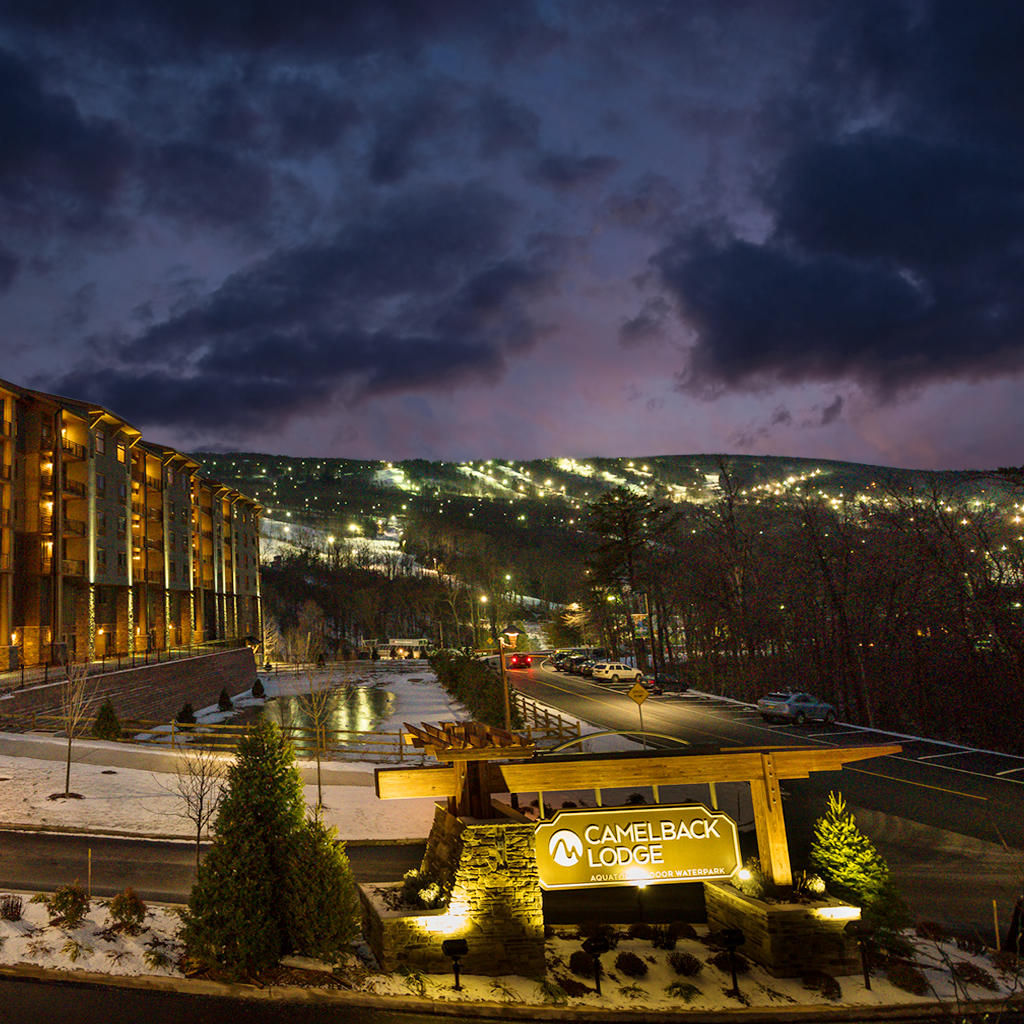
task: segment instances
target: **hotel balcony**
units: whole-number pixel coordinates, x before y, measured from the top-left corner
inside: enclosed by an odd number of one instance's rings
[[[66,456],[73,460],[85,460],[87,453],[86,448],[81,444],[72,441],[64,437],[61,443],[62,450]]]

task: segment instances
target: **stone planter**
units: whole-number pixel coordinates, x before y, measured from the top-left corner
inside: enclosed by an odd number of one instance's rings
[[[450,972],[452,962],[441,953],[442,941],[453,938],[467,939],[469,950],[461,965],[469,973],[497,976],[507,974],[542,975],[545,969],[543,907],[533,848],[533,824],[501,820],[458,819],[439,806],[424,857],[423,869],[450,891],[448,906],[437,910],[390,910],[375,890],[398,889],[401,884],[361,886],[365,936],[383,969],[390,971],[405,965],[426,972]]]
[[[708,928],[713,931],[737,927],[744,933],[745,943],[739,951],[778,977],[798,977],[810,971],[819,970],[835,976],[857,974],[861,968],[856,942],[846,935],[844,928],[849,921],[860,916],[859,909],[837,900],[825,899],[812,904],[794,903],[774,903],[747,896],[728,883],[704,882],[704,889]]]

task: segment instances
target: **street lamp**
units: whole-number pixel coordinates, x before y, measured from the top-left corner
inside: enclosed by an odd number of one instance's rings
[[[478,599],[481,606],[478,621],[483,617],[488,598],[486,594],[482,594]],[[479,639],[478,626],[475,624],[474,642],[478,650],[481,646]]]

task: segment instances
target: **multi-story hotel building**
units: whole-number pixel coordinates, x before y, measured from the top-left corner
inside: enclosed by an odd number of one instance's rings
[[[211,640],[257,638],[260,633],[259,549],[258,540],[260,505],[245,495],[199,474],[200,465],[182,452],[146,441],[138,430],[105,408],[28,389],[0,380],[0,653],[0,670],[49,662],[164,650]]]

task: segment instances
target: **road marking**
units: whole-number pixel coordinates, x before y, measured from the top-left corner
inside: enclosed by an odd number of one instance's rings
[[[957,796],[988,802],[987,797],[966,793],[937,786],[918,782],[911,780],[888,776],[880,773],[844,766],[844,770],[856,772],[887,780],[937,791]],[[914,763],[911,759],[910,763]]]
[[[1018,772],[1024,771],[1024,766],[1003,770],[996,773],[997,777],[1002,777]],[[1010,781],[1016,781],[1015,779]]]
[[[936,754],[923,755],[916,759],[920,761],[949,757],[962,756],[974,752],[965,748],[966,749],[961,750],[952,751]]]

